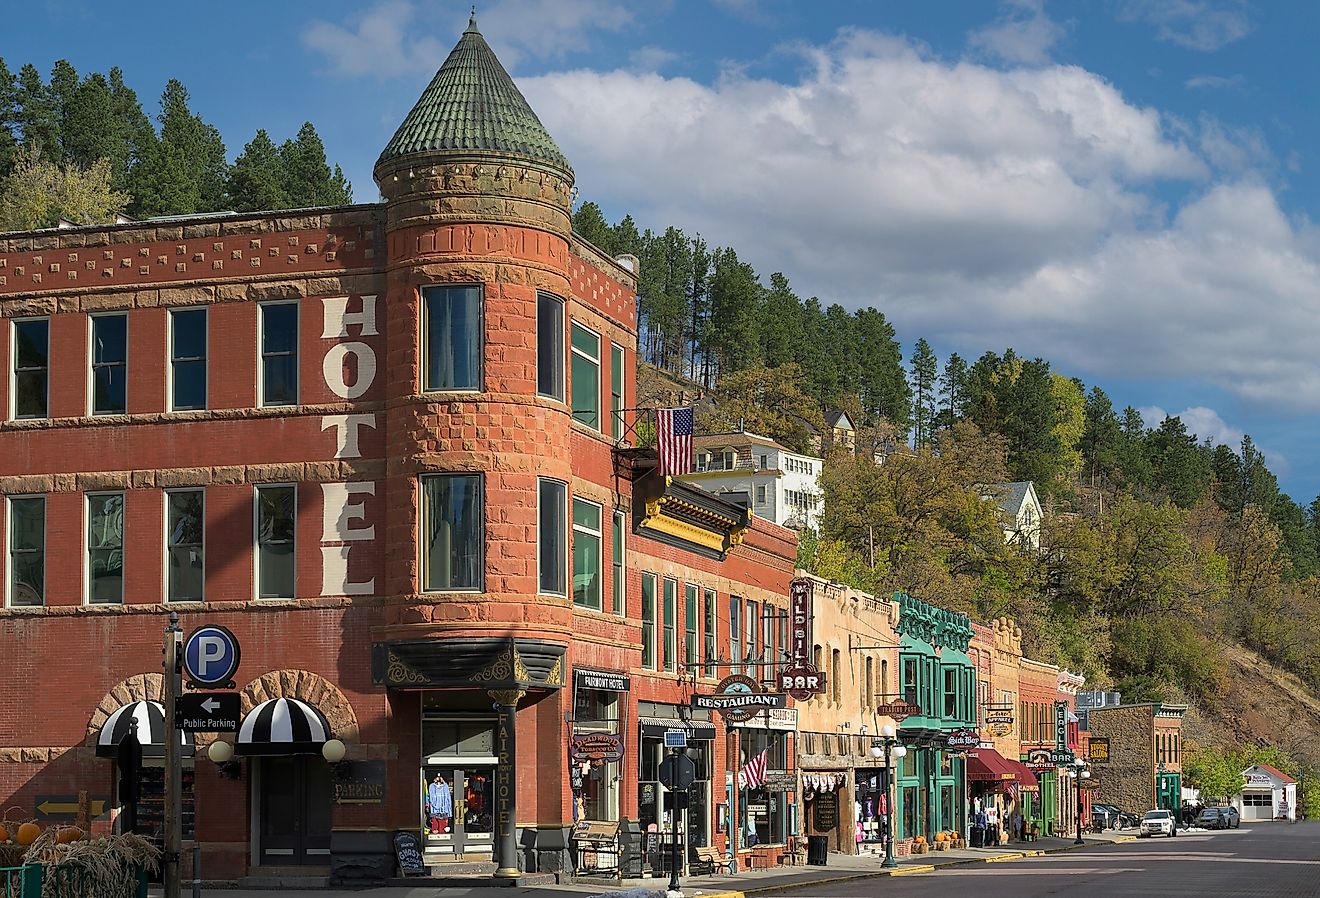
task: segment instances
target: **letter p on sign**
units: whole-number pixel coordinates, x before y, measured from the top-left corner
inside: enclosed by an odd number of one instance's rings
[[[197,629],[188,637],[184,652],[184,667],[190,679],[196,684],[211,687],[229,683],[237,670],[239,664],[240,650],[238,640],[228,629],[217,625],[207,625]]]

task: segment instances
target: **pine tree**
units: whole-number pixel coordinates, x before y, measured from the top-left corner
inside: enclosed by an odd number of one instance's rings
[[[137,211],[148,215],[197,213],[223,210],[225,204],[226,175],[228,168],[223,141],[217,129],[190,111],[188,91],[179,81],[171,78],[162,94],[158,119],[161,127],[158,140],[153,142],[134,171],[132,181]]]
[[[714,252],[714,273],[711,283],[711,303],[712,315],[717,323],[712,335],[712,342],[718,376],[723,377],[757,364],[759,355],[758,313],[762,288],[752,267],[741,262],[733,248],[723,248]]]
[[[292,207],[285,188],[286,180],[283,160],[279,151],[264,130],[258,130],[253,140],[248,143],[229,170],[227,190],[228,204],[233,210],[242,212],[287,209]]]
[[[19,73],[16,94],[18,128],[23,144],[36,147],[43,158],[53,162],[61,159],[60,126],[58,112],[50,91],[34,65],[24,64]]]
[[[0,57],[0,179],[6,177],[12,168],[19,144],[17,134],[20,124],[18,120],[18,86],[16,77],[7,66],[4,60]]]
[[[1084,465],[1091,485],[1095,487],[1100,478],[1107,477],[1118,468],[1119,447],[1122,431],[1120,423],[1107,394],[1098,386],[1092,389],[1086,400],[1085,411],[1085,429],[1080,447]]]
[[[113,179],[116,189],[123,190],[128,189],[133,168],[142,160],[148,149],[157,139],[148,117],[142,108],[135,91],[124,83],[122,70],[114,66],[109,73],[110,101],[114,122],[124,149],[122,160],[117,154],[111,158]]]
[[[876,427],[882,420],[887,420],[894,430],[905,438],[911,426],[911,393],[903,367],[902,352],[893,327],[881,312],[869,307],[858,311],[853,315],[854,344],[857,348],[860,370],[857,392],[863,414],[862,424]]]
[[[910,381],[913,398],[913,446],[918,449],[927,447],[931,444],[932,428],[935,411],[935,395],[938,366],[938,361],[929,344],[924,338],[919,338],[915,345],[910,365],[911,371]]]
[[[616,253],[612,246],[612,232],[599,205],[594,202],[586,202],[579,206],[572,214],[572,227],[574,232],[607,254],[612,256]]]
[[[968,366],[965,360],[957,353],[952,353],[946,361],[944,369],[939,381],[939,394],[944,406],[937,418],[937,424],[941,429],[949,427],[966,415]]]
[[[713,385],[709,346],[711,329],[710,287],[712,258],[705,240],[699,234],[691,240],[691,271],[688,300],[691,322],[688,336],[689,368],[688,376],[708,387]]]
[[[48,90],[48,94],[53,107],[57,129],[56,138],[59,146],[58,155],[61,160],[70,158],[68,151],[68,138],[70,134],[70,124],[67,119],[80,83],[77,71],[68,60],[61,59],[56,61],[52,69]]]
[[[324,145],[311,122],[305,122],[294,139],[286,141],[279,149],[284,171],[284,191],[291,206],[295,208],[346,205],[352,202],[351,190],[338,166],[332,171],[327,163]]]

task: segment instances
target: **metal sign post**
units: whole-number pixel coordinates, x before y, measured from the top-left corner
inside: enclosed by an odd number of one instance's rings
[[[164,731],[165,745],[164,848],[163,871],[164,898],[181,898],[182,786],[182,770],[179,735],[176,724],[177,700],[182,688],[181,676],[182,632],[178,625],[178,612],[172,612],[164,636],[164,694],[165,712]]]

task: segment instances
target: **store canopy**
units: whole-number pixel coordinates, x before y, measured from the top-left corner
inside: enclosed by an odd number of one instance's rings
[[[978,748],[969,751],[967,757],[967,779],[971,781],[990,782],[1012,782],[1018,780],[1018,772],[1002,755],[992,748]]]
[[[1019,785],[1026,789],[1031,790],[1038,788],[1038,780],[1035,773],[1021,761],[1010,759],[1006,759],[1008,764],[1014,769],[1017,774],[1017,781]]]
[[[241,755],[274,755],[319,754],[325,742],[331,738],[329,725],[321,712],[312,705],[296,699],[280,698],[265,701],[257,705],[244,717],[238,733],[235,752]]]
[[[136,725],[136,735],[142,747],[142,758],[164,758],[166,733],[164,707],[160,702],[141,700],[123,705],[110,715],[103,725],[97,738],[96,755],[103,757],[116,757],[120,743]],[[194,751],[193,739],[189,734],[179,731],[178,735],[183,756],[191,756]]]

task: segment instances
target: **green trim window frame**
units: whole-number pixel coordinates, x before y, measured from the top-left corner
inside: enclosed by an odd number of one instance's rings
[[[597,431],[601,430],[600,410],[601,400],[600,368],[601,336],[574,320],[571,325],[571,381],[572,417],[579,422]]]
[[[900,688],[903,699],[910,703],[920,704],[920,694],[919,657],[904,654],[901,658],[901,679]],[[923,706],[923,712],[927,709]]]
[[[560,297],[538,291],[537,299],[537,394],[562,402],[565,394],[564,377],[565,354],[564,349],[564,326],[565,304]]]
[[[567,554],[566,521],[568,508],[566,483],[548,478],[538,478],[538,593],[562,596],[567,596]]]
[[[730,646],[730,673],[740,673],[742,669],[742,657],[741,653],[742,639],[741,633],[742,605],[742,598],[735,595],[730,595],[729,602],[730,616],[729,620]]]
[[[484,572],[484,493],[482,475],[470,473],[423,474],[419,479],[421,496],[421,572],[423,592],[482,591]]]
[[[127,412],[126,396],[127,346],[127,313],[113,313],[90,316],[90,387],[89,392],[90,412],[92,416],[122,414]]]
[[[170,411],[199,410],[207,408],[207,373],[208,313],[206,308],[187,308],[183,309],[171,309],[169,313],[170,349]]]
[[[643,572],[641,576],[642,668],[656,671],[656,632],[655,628],[656,616],[656,574]]]
[[[602,580],[602,523],[603,509],[600,504],[574,497],[572,501],[572,511],[573,601],[575,605],[603,611]]]
[[[624,409],[625,379],[625,352],[623,347],[611,342],[611,398],[610,402],[611,418],[611,436],[617,441],[623,440],[625,433]]]
[[[10,496],[7,501],[8,545],[7,586],[5,600],[6,607],[39,607],[44,605],[45,584],[46,512],[46,500],[44,496]]]
[[[299,303],[295,300],[259,304],[259,329],[260,375],[258,379],[258,402],[261,407],[293,406],[298,404],[299,322]]]
[[[296,597],[296,538],[297,484],[263,484],[254,490],[254,522],[256,553],[254,576],[254,588],[257,599],[291,599]]]
[[[483,327],[483,288],[476,285],[432,285],[421,288],[422,388],[424,392],[447,391],[478,391],[482,390],[484,338]]]
[[[663,666],[664,672],[676,672],[677,666],[677,647],[676,643],[677,617],[676,597],[677,589],[677,583],[676,579],[665,577],[663,581]]]
[[[687,670],[693,670],[698,667],[699,641],[698,595],[699,589],[697,585],[689,583],[685,585],[684,624],[685,631],[684,660]]]
[[[41,419],[49,417],[49,318],[44,318],[13,319],[11,349],[12,369],[10,409],[12,419]]]
[[[626,615],[626,544],[627,514],[621,510],[615,510],[613,514],[612,549],[613,578],[612,585],[612,606],[614,615]]]
[[[942,717],[953,721],[960,717],[959,691],[958,684],[958,669],[953,667],[943,667],[942,672]]]
[[[166,600],[173,602],[203,600],[205,579],[205,494],[203,489],[182,489],[165,491],[166,513]]]
[[[748,663],[747,668],[752,676],[757,676],[757,665],[751,662],[758,660],[759,606],[757,602],[748,600],[746,609],[745,624],[745,659]]]
[[[87,604],[123,604],[124,526],[124,508],[125,494],[121,492],[87,493],[86,498],[87,525],[86,536],[87,579],[86,586]]]
[[[703,649],[705,657],[705,676],[711,678],[717,677],[716,667],[717,613],[717,592],[712,589],[704,589],[704,626],[703,634],[704,640]]]

